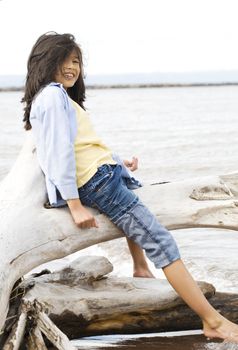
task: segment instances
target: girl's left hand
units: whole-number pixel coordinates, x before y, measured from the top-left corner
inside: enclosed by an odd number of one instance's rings
[[[129,168],[130,171],[134,171],[138,169],[138,158],[134,157],[133,157],[131,161],[127,160],[123,160],[124,165],[128,168]]]

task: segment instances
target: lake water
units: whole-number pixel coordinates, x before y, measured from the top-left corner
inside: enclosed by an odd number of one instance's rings
[[[88,90],[86,105],[97,130],[105,142],[124,159],[135,155],[139,157],[139,168],[136,176],[146,183],[152,183],[162,181],[173,181],[215,174],[223,174],[238,171],[238,144],[237,140],[238,122],[238,86],[222,86],[215,87],[122,89]],[[234,231],[209,229],[189,229],[172,232],[179,246],[184,261],[196,280],[205,280],[213,284],[217,290],[238,293],[237,277],[238,256],[237,251],[238,233]],[[24,140],[25,132],[22,127],[22,108],[20,101],[22,92],[1,92],[0,97],[0,181],[7,174],[14,162]],[[172,337],[166,338],[159,336],[151,335],[147,338],[129,338],[124,335],[111,337],[87,338],[77,343],[80,349],[94,349],[115,347],[125,349],[166,349],[178,350],[219,349],[218,344],[205,339],[199,335],[194,335],[183,337],[179,332],[180,337],[176,338]],[[93,254],[101,254],[107,256],[114,266],[113,274],[121,276],[131,276],[131,261],[124,238],[91,247],[80,253],[80,255]],[[49,266],[53,268],[65,264],[79,253],[58,261],[52,262]],[[157,271],[150,263],[151,268],[157,277],[164,277],[161,271]],[[229,350],[237,348],[230,345]]]

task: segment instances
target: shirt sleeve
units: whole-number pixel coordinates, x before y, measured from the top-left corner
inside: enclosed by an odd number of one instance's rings
[[[65,100],[64,92],[57,86],[55,87],[49,87],[47,93],[47,98],[44,99],[42,109],[43,107],[43,128],[42,128],[44,144],[45,166],[45,171],[50,179],[58,189],[61,195],[64,200],[79,198],[76,176],[76,170],[74,146],[70,136],[70,121],[67,112],[67,107]]]

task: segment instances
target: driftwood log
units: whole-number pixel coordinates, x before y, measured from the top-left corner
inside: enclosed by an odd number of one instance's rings
[[[3,350],[12,349],[10,345],[14,344],[16,349],[22,344],[21,350],[25,349],[26,343],[29,349],[47,349],[49,342],[59,349],[72,349],[69,339],[79,338],[86,335],[125,333],[133,333],[187,330],[202,328],[201,319],[189,308],[185,304],[165,279],[127,278],[105,276],[112,271],[112,265],[105,257],[85,256],[79,258],[63,269],[52,273],[44,271],[39,275],[29,277],[18,285],[18,294],[24,294],[18,309],[18,321],[6,333],[2,340],[5,344]],[[200,288],[213,305],[224,315],[234,322],[238,322],[238,294],[215,293],[213,285],[203,282],[198,282]],[[14,298],[10,308],[11,315],[17,309],[18,299]]]
[[[196,329],[203,327],[200,318],[186,305],[169,284],[166,279],[154,279],[107,276],[113,268],[109,261],[104,257],[90,256],[85,256],[77,259],[67,267],[55,273],[45,274],[35,278],[30,278],[21,284],[21,288],[28,289],[28,285],[34,285],[25,295],[23,299],[25,302],[36,300],[43,305],[47,305],[47,311],[50,318],[71,339],[87,335],[121,333],[132,333],[157,331],[172,331]],[[215,305],[217,309],[235,322],[238,322],[238,295],[225,293],[216,293],[213,286],[205,282],[197,282],[206,297]]]
[[[11,291],[17,280],[35,267],[54,259],[60,258],[77,251],[103,241],[111,240],[124,235],[102,214],[95,212],[99,225],[99,229],[81,230],[75,226],[67,208],[47,210],[43,207],[46,197],[44,178],[37,161],[35,148],[31,132],[28,130],[25,143],[17,160],[11,171],[0,184],[0,216],[1,220],[0,233],[0,330],[4,327],[6,319]],[[174,229],[194,227],[213,227],[237,230],[238,226],[237,216],[238,212],[238,173],[218,176],[211,176],[200,179],[193,179],[185,181],[147,186],[137,190],[138,195],[168,229]],[[19,333],[25,321],[22,317],[19,327]]]

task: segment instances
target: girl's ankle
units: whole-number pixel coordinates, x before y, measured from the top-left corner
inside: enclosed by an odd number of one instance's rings
[[[208,329],[207,328],[215,330],[219,328],[222,324],[222,318],[218,316],[216,317],[215,317],[205,320],[207,321],[203,320],[203,325],[204,329]]]
[[[134,267],[133,273],[133,277],[140,277],[151,278],[155,278],[155,277],[152,273],[148,267],[148,266],[144,268],[139,267],[141,268],[137,268],[135,269]]]

